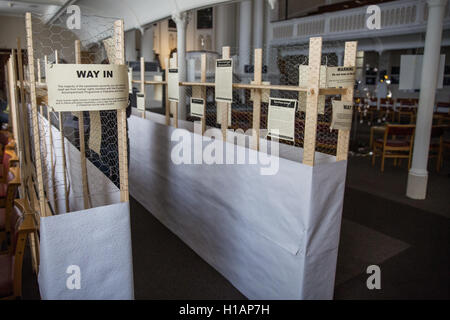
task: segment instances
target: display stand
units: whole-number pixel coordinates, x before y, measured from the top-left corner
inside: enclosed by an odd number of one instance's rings
[[[86,150],[85,124],[84,111],[70,110],[77,119],[78,136],[70,125],[66,128],[70,137],[65,135],[63,112],[57,112],[58,128],[53,126],[51,118],[54,113],[52,106],[48,106],[47,91],[47,82],[43,81],[40,62],[42,55],[40,44],[40,33],[36,40],[32,37],[43,30],[34,31],[31,13],[25,14],[28,62],[26,66],[29,76],[25,82],[20,38],[17,42],[17,65],[18,75],[16,75],[16,54],[13,49],[8,65],[12,126],[20,159],[22,185],[20,189],[20,197],[34,210],[39,227],[39,231],[30,235],[30,245],[34,270],[39,276],[41,295],[43,299],[102,298],[115,298],[128,299],[133,297],[133,291],[129,210],[126,116],[125,107],[113,111],[107,110],[110,114],[114,112],[114,125],[108,125],[107,129],[117,125],[117,132],[105,142],[105,148],[99,151],[96,158],[92,156],[92,150]],[[88,250],[94,250],[105,258],[86,262],[96,264],[97,271],[111,272],[117,283],[100,278],[93,272],[84,273],[91,281],[84,292],[68,292],[64,281],[60,280],[67,275],[59,264],[64,264],[77,255],[82,258],[89,254]],[[123,20],[111,24],[111,34],[114,38],[115,64],[124,64],[124,49]],[[112,152],[117,152],[117,161],[111,165],[118,165],[117,175],[106,176],[104,166],[99,168],[90,161],[102,161],[104,149],[110,153],[105,156],[113,157]],[[74,64],[81,64],[81,40],[74,40]],[[81,226],[86,223],[92,226],[92,230],[81,230],[76,225]],[[49,68],[47,55],[43,55],[45,66],[45,77]],[[120,245],[110,246],[111,240],[117,237]],[[54,146],[57,135],[61,140],[60,148]],[[54,50],[56,65],[59,61],[58,50]],[[67,55],[67,44],[62,44],[62,50]],[[65,118],[71,120],[72,116],[68,110]],[[82,191],[82,196],[77,195],[78,186]],[[85,232],[82,236],[71,238],[69,237]],[[65,202],[65,210],[61,207],[60,201]],[[101,219],[103,228],[98,228],[98,223]],[[116,138],[117,146],[110,144]],[[76,212],[83,209],[87,209],[84,213]],[[64,185],[61,193],[60,181]],[[73,198],[69,207],[69,197]],[[19,101],[18,87],[20,91],[20,105]],[[114,286],[120,285],[121,291]],[[45,103],[48,109],[44,113]],[[58,252],[59,248],[63,248],[63,252]]]

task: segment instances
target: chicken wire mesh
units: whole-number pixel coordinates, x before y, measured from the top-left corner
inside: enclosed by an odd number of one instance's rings
[[[299,75],[300,66],[308,66],[309,44],[273,47],[262,55],[262,80],[263,84],[299,86],[302,78],[307,77],[306,68],[302,69],[303,73]],[[296,113],[295,122],[295,141],[279,140],[283,143],[303,147],[305,122],[306,92],[301,92],[282,90],[270,90],[270,92],[262,93],[263,97],[261,108],[260,129],[267,129],[268,113],[268,96],[289,99],[299,100],[299,107]],[[316,138],[316,151],[329,154],[336,155],[338,130],[330,130],[332,115],[332,99],[341,100],[340,94],[335,96],[319,96],[319,109]],[[245,132],[252,127],[253,111],[252,93],[250,89],[240,89],[233,88],[233,100],[231,104],[231,121],[229,127],[235,130],[241,129]],[[231,56],[235,62],[233,73],[233,83],[251,83],[254,77],[253,62],[254,49],[250,49],[245,55],[249,60],[248,64],[240,63],[244,60],[237,54]],[[343,64],[345,42],[335,41],[333,42],[324,42],[321,62],[322,66],[338,66]],[[205,109],[207,127],[220,127],[213,87],[207,87]],[[188,121],[198,121],[199,118],[190,116],[190,98],[197,93],[188,85],[185,89],[185,107]],[[214,82],[214,73],[207,72],[207,82]],[[230,51],[242,54],[242,50],[234,46]],[[196,82],[201,81],[198,72],[195,77]],[[215,58],[207,56],[207,60]]]
[[[69,15],[63,14],[50,24],[47,16],[32,16],[32,36],[34,61],[34,73],[36,81],[39,145],[45,196],[54,214],[67,212],[120,202],[120,186],[117,111],[56,112],[47,106],[46,79],[46,70],[48,65],[58,63],[106,64],[114,62],[115,55],[114,30],[114,19],[95,16],[80,16],[80,29],[69,29],[66,24]],[[31,161],[36,165],[36,153],[34,139],[33,112],[29,95],[27,99],[28,111],[28,126],[30,130]],[[26,81],[30,79],[30,63],[24,67]],[[80,45],[80,50],[76,50],[76,40]]]

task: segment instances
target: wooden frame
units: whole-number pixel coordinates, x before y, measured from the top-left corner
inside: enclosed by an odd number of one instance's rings
[[[314,166],[316,143],[316,134],[318,118],[317,113],[318,95],[341,95],[343,101],[353,101],[354,87],[340,88],[320,88],[319,86],[322,46],[322,38],[318,37],[316,38],[310,38],[309,58],[309,63],[310,73],[309,82],[307,87],[284,85],[271,85],[262,83],[262,49],[255,49],[254,74],[254,83],[250,84],[232,83],[233,89],[249,89],[254,90],[252,129],[255,136],[250,147],[255,150],[259,150],[259,140],[261,97],[262,90],[271,90],[307,92],[307,107],[306,112],[303,163]],[[350,130],[339,130],[336,151],[336,161],[347,160],[350,136]],[[345,42],[344,66],[348,67],[352,67],[356,66],[357,41]],[[205,91],[206,87],[215,87],[215,83],[206,82],[206,56],[202,55],[202,71],[201,82],[179,82],[179,86],[198,86],[202,87],[202,93],[206,95]],[[132,83],[140,83],[141,85],[166,85],[166,105],[168,105],[167,94],[167,67],[166,69],[166,81],[143,81],[142,76],[140,81],[134,79]],[[228,111],[229,103],[218,102],[217,107],[221,110],[220,117],[221,121],[228,121]],[[222,58],[229,58],[230,54],[230,47],[222,47]],[[166,125],[170,125],[170,108],[166,108]],[[221,125],[223,138],[226,142],[227,125]],[[202,119],[202,133],[204,133],[206,126],[204,116]],[[174,119],[174,126],[178,128],[177,119]],[[166,58],[166,65],[169,66],[169,62]],[[227,107],[222,108],[225,104]]]

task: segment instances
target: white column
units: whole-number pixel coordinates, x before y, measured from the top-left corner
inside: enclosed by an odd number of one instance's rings
[[[136,40],[136,29],[134,29],[129,31],[125,32],[124,36],[125,40],[125,53],[126,61],[137,61]]]
[[[188,12],[183,12],[172,15],[172,19],[176,22],[177,28],[177,47],[178,67],[179,81],[181,82],[186,81],[186,30],[189,18]],[[179,91],[178,114],[178,119],[182,120],[186,120],[186,116],[185,91],[183,86],[179,86]]]
[[[254,21],[253,26],[253,46],[255,49],[258,48],[263,48],[264,28],[264,1],[266,0],[254,0],[254,8],[253,12],[254,16],[253,17]]]
[[[250,64],[250,57],[251,31],[252,9],[252,4],[250,0],[245,0],[240,3],[240,27],[238,31],[239,35],[239,70],[242,74],[244,71],[244,66]]]
[[[141,40],[141,56],[145,58],[143,59],[147,62],[154,61],[154,54],[153,47],[154,37],[154,33],[153,35],[154,30],[153,26],[150,27],[146,29],[145,29],[142,35]]]
[[[427,169],[430,139],[436,90],[437,86],[437,77],[440,55],[440,51],[444,17],[447,0],[428,0],[428,18],[423,60],[421,85],[414,143],[414,151],[413,155],[412,166],[409,172],[406,195],[411,198],[416,199],[425,199],[426,195],[428,174]]]
[[[215,8],[216,12],[216,20],[215,29],[216,33],[215,38],[215,51],[221,54],[223,46],[227,46],[234,47],[235,45],[233,39],[235,32],[235,18],[236,12],[234,3],[228,4],[220,5]]]

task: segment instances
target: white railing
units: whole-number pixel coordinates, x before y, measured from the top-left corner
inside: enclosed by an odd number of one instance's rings
[[[316,15],[283,21],[275,22],[270,24],[272,45],[281,44],[294,41],[299,42],[308,41],[309,37],[314,36],[321,36],[327,39],[338,40],[345,39],[370,37],[393,34],[403,34],[425,31],[428,12],[425,0],[400,0],[379,4],[381,11],[381,28],[378,30],[369,30],[366,25],[367,13],[366,15],[367,6]],[[450,6],[447,5],[444,23],[444,28],[450,28]],[[366,35],[362,34],[371,31]]]

